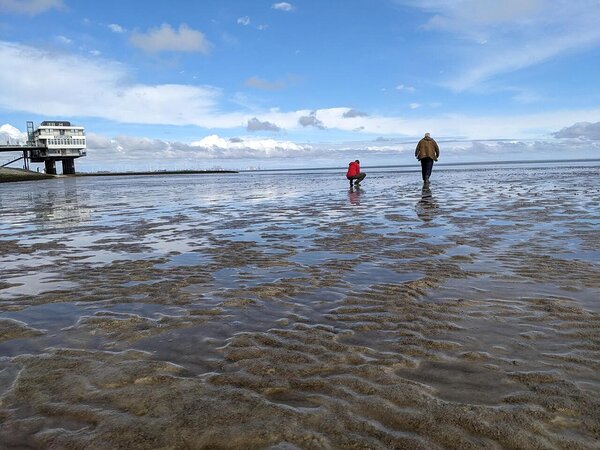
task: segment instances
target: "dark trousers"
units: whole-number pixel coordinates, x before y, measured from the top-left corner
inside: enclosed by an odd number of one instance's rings
[[[366,176],[366,174],[362,172],[361,172],[356,175],[357,176],[351,177],[347,177],[350,182],[350,186],[351,185],[354,180],[356,183],[360,183]]]
[[[420,160],[422,168],[422,175],[423,181],[428,181],[428,180],[431,175],[432,170],[434,162],[432,158],[425,157]]]

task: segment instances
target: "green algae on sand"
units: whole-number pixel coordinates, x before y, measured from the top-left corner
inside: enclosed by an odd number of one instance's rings
[[[20,169],[4,168],[0,168],[0,183],[12,182],[27,181],[31,181],[54,178],[54,176],[36,172]]]

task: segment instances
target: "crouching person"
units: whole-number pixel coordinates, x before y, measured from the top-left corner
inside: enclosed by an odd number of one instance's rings
[[[359,187],[360,183],[366,176],[366,174],[360,171],[360,163],[359,159],[349,163],[349,167],[346,176],[350,183],[351,189],[354,181],[354,186]]]

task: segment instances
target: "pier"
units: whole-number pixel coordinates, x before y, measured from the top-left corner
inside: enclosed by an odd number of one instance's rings
[[[0,152],[21,152],[22,155],[0,166],[5,167],[23,159],[23,167],[28,170],[31,163],[45,163],[45,174],[56,175],[56,164],[59,160],[62,164],[62,174],[67,175],[75,174],[75,159],[86,155],[86,139],[83,127],[71,125],[69,121],[44,121],[35,129],[32,121],[27,123],[27,142],[23,143],[0,145]]]

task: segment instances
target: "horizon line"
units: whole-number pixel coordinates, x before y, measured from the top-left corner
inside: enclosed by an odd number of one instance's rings
[[[563,159],[541,160],[505,160],[483,161],[454,162],[452,163],[436,163],[437,166],[452,166],[475,165],[479,165],[500,164],[504,165],[511,164],[548,163],[573,162],[600,162],[600,158],[584,158],[582,159]],[[305,168],[290,168],[268,169],[239,169],[238,172],[269,172],[292,171],[315,170],[345,170],[347,167],[319,167]],[[363,168],[368,169],[393,168],[403,168],[414,167],[415,169],[419,169],[418,165],[414,164],[396,164],[388,165],[362,166]]]

